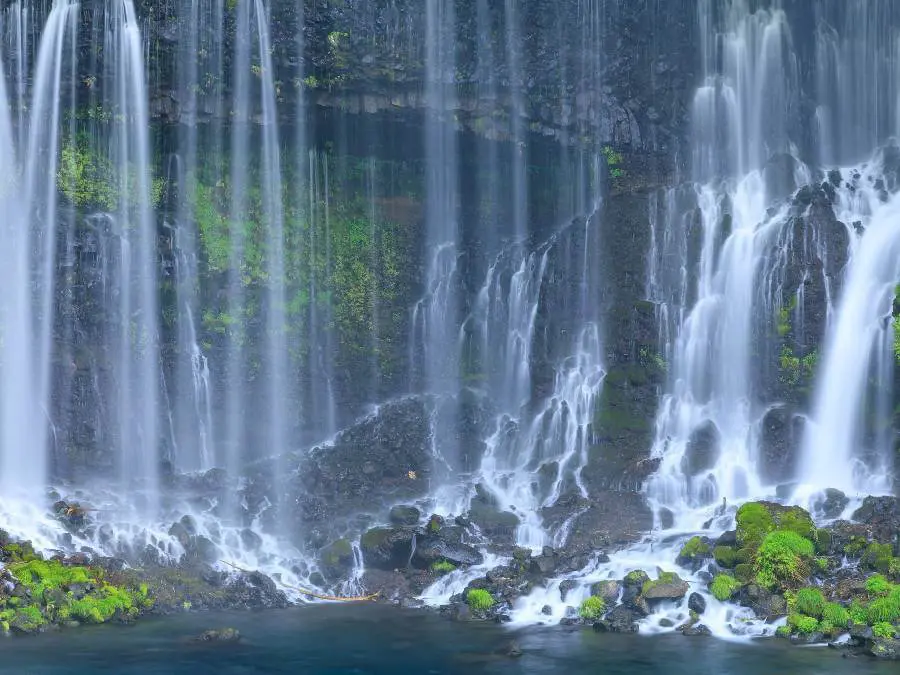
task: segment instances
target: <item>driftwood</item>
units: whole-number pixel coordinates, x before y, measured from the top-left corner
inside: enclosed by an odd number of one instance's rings
[[[325,595],[302,588],[282,583],[281,585],[288,589],[296,591],[300,594],[327,601],[350,602],[360,602],[373,600],[380,594],[377,592],[371,595],[361,596],[351,596],[345,597]],[[225,560],[220,560],[220,562],[246,574],[252,573],[252,571],[244,569]]]

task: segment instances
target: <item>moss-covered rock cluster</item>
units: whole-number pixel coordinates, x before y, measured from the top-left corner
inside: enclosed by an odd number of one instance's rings
[[[34,550],[29,543],[12,542],[6,533],[0,532],[0,559],[4,584],[0,586],[0,627],[4,632],[27,633],[39,632],[50,626],[73,625],[84,623],[127,622],[150,610],[154,604],[148,585],[132,577],[110,573],[101,566],[90,564],[86,559],[57,557],[46,559]]]
[[[715,561],[725,572],[715,576],[708,587],[718,600],[733,600],[749,606],[770,619],[786,616],[786,623],[778,628],[778,634],[802,642],[824,641],[847,632],[870,652],[895,653],[895,645],[886,645],[900,630],[900,557],[896,556],[892,543],[877,539],[891,530],[882,519],[887,510],[883,504],[869,504],[853,515],[862,523],[840,521],[818,530],[808,513],[799,507],[765,502],[751,502],[741,506],[736,515],[736,530],[725,534],[714,549]],[[695,549],[698,544],[689,542],[685,549]]]

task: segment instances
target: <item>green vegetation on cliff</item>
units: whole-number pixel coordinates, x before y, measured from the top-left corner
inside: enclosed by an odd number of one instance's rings
[[[0,593],[0,628],[23,633],[35,632],[48,624],[69,623],[75,621],[85,623],[102,623],[112,620],[127,621],[133,619],[153,606],[154,600],[149,596],[148,585],[141,583],[130,583],[122,579],[111,579],[104,569],[91,565],[71,564],[59,559],[45,560],[26,544],[7,542],[0,550],[0,556],[12,582]]]

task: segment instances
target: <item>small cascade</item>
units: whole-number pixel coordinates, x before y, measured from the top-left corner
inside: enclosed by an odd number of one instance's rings
[[[896,193],[889,197],[884,190],[883,162],[885,154],[895,155],[897,148],[891,144],[863,167],[842,170],[838,209],[847,222],[860,224],[851,236],[858,239],[851,246],[851,256],[834,319],[825,340],[825,350],[811,415],[802,446],[798,493],[809,493],[829,487],[840,489],[849,495],[890,493],[893,445],[886,428],[879,430],[878,425],[889,419],[892,393],[895,321],[892,314],[900,272],[900,234],[897,229],[900,201]],[[865,420],[866,411],[875,411],[875,428]]]

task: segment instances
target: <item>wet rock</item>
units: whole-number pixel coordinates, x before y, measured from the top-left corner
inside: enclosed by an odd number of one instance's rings
[[[360,546],[365,565],[384,570],[392,570],[407,567],[411,558],[414,532],[400,528],[379,527],[370,529],[363,534],[360,540]]]
[[[876,540],[897,546],[898,531],[900,533],[900,498],[887,496],[876,497],[870,496],[864,499],[863,503],[852,515],[852,520],[869,526],[873,535]]]
[[[706,600],[702,595],[696,592],[690,594],[688,601],[688,606],[690,610],[699,614],[704,614],[706,607]]]
[[[634,613],[626,607],[620,605],[614,608],[606,615],[603,623],[613,632],[625,633],[638,631],[638,625]]]
[[[822,515],[822,517],[830,519],[839,517],[850,500],[844,493],[836,489],[828,488],[817,498],[813,504],[813,509]]]
[[[340,539],[327,546],[320,551],[318,557],[319,567],[323,575],[328,581],[335,582],[347,578],[355,563],[353,551],[351,543],[345,539]]]
[[[570,579],[566,579],[561,582],[559,588],[561,601],[565,602],[569,592],[578,586],[578,583]]]
[[[410,506],[398,505],[391,508],[389,515],[389,519],[392,524],[402,526],[413,526],[419,523],[421,515],[420,511],[416,507]]]
[[[641,596],[648,601],[659,600],[676,600],[684,597],[689,592],[689,584],[680,578],[676,573],[668,572],[664,572],[659,575],[658,579],[645,581],[641,590]]]
[[[757,616],[770,620],[774,619],[787,613],[787,603],[781,595],[772,592],[755,584],[748,584],[740,589],[735,600],[744,606],[752,608]]]
[[[239,641],[241,637],[239,630],[232,628],[223,628],[204,631],[199,635],[192,638],[192,642],[205,643],[234,643]]]
[[[262,538],[254,531],[248,528],[245,528],[240,531],[240,536],[243,547],[247,550],[252,551],[256,551],[262,546]]]
[[[617,600],[622,587],[618,580],[605,580],[591,584],[591,594],[601,598],[606,602],[607,606],[611,605]]]
[[[689,476],[695,476],[711,469],[717,462],[720,450],[720,434],[717,428],[711,421],[707,421],[693,431],[690,435],[682,462],[682,470]]]
[[[868,655],[881,659],[888,660],[900,660],[900,639],[877,637],[867,642],[865,650]]]
[[[471,503],[467,517],[493,542],[500,545],[510,545],[514,543],[516,534],[520,521],[515,514],[502,510],[498,504],[495,497],[479,484],[476,488],[476,494]]]
[[[541,555],[531,559],[529,569],[532,574],[543,576],[550,576],[556,568],[557,562],[557,557],[554,555]]]
[[[433,563],[442,560],[446,560],[458,566],[469,566],[481,564],[484,559],[482,554],[472,546],[447,540],[441,537],[433,535],[421,535],[417,537],[415,552],[412,559],[414,565],[421,568],[427,568]]]
[[[553,506],[541,509],[541,515],[547,528],[554,532],[569,520],[571,526],[565,545],[558,550],[559,555],[557,573],[573,571],[583,568],[597,551],[617,549],[639,540],[653,526],[653,517],[644,497],[638,493],[602,490],[592,493],[590,499],[583,499],[580,494],[570,493],[565,494]]]
[[[670,529],[673,527],[675,519],[674,514],[670,509],[663,507],[659,509],[660,525],[663,530]]]
[[[682,630],[682,634],[686,636],[711,636],[712,634],[711,630],[706,626],[702,624],[694,624],[694,625],[687,627]]]
[[[544,605],[541,610],[541,614],[544,615],[548,616],[552,615],[552,607],[549,605]]]
[[[664,618],[659,619],[658,626],[665,628],[670,628],[675,626],[675,622],[668,618]]]
[[[185,549],[187,559],[199,561],[206,564],[212,564],[216,562],[220,559],[221,555],[220,549],[208,538],[202,535],[191,537]]]

